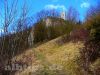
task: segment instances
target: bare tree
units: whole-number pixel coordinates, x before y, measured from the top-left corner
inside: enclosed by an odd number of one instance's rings
[[[55,17],[59,18],[60,14],[54,9],[50,9],[52,10],[43,10],[37,13],[36,17],[37,19],[37,21],[39,21],[48,17]]]
[[[18,0],[13,0],[10,6],[8,3],[9,3],[8,0],[4,0],[4,23],[3,24],[4,28],[4,32],[7,33],[8,32],[8,28],[10,25],[11,24],[15,21],[16,16],[17,12],[17,6]]]
[[[67,13],[67,20],[71,21],[72,22],[76,22],[77,21],[79,17],[79,13],[78,12],[75,8],[71,7],[70,7]]]
[[[2,9],[4,9],[2,13],[1,11],[2,20],[2,24],[4,25],[2,25],[4,29],[3,28],[4,34],[6,34],[8,33],[8,28],[12,23],[13,25],[13,23],[15,20],[17,12],[17,4],[18,0],[15,0],[10,3],[12,4],[7,4],[9,3],[8,0],[6,0],[2,1],[2,2],[4,6],[4,8]],[[8,55],[3,53],[10,52],[5,50],[4,50],[6,46],[7,43],[5,42],[10,42],[11,41],[6,41],[6,40],[5,36],[1,36],[0,40],[1,39],[0,43],[1,42],[0,44],[1,48],[0,54],[1,56],[0,55],[1,59],[0,60],[4,60],[3,56],[4,57]],[[8,58],[7,56],[6,58]],[[8,44],[9,44],[10,43],[8,43]]]
[[[27,20],[28,10],[27,6],[28,7],[25,2],[25,0],[22,7],[22,11],[18,12],[17,8],[18,0],[12,0],[12,1],[11,3],[7,2],[10,0],[5,0],[1,2],[4,4],[4,12],[2,12],[3,20],[2,18],[3,22],[3,24],[2,22],[4,30],[4,34],[6,34],[5,36],[0,36],[0,66],[1,64],[3,68],[5,65],[10,63],[11,65],[12,61],[11,63],[11,58],[15,56],[17,54],[15,53],[21,50],[19,49],[23,47],[22,46],[26,48],[26,45],[29,31],[25,29],[27,29]],[[15,28],[14,30],[11,30],[9,31],[9,27],[11,27],[13,29],[12,26],[13,24]],[[11,32],[14,31],[16,32],[12,34],[8,34],[10,32]],[[4,68],[0,70],[6,71],[4,69]],[[5,63],[6,60],[8,63]],[[20,14],[20,15],[18,14],[19,12]]]
[[[23,30],[27,28],[27,22],[28,14],[29,10],[28,12],[28,7],[26,3],[27,2],[24,2],[21,10],[22,10],[20,14],[20,16],[17,22],[17,31]]]

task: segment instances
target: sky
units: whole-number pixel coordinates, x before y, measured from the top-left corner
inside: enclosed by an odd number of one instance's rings
[[[47,9],[55,9],[66,10],[67,11],[69,7],[73,7],[79,12],[81,20],[83,20],[87,9],[92,5],[95,6],[97,1],[99,0],[25,0],[27,1],[23,0],[19,0],[18,3],[18,7],[22,7],[23,2],[25,1],[28,6],[30,12],[30,16],[32,14],[38,13],[37,12],[41,11],[41,10],[46,8]],[[3,9],[3,1],[5,0],[0,0],[0,9],[3,10],[2,7]],[[14,1],[12,0],[8,0],[8,1],[10,5],[10,2]],[[19,8],[18,11],[20,11]]]
[[[26,3],[28,6],[29,12],[29,16],[30,16],[37,13],[38,12],[44,9],[55,9],[59,10],[59,9],[63,11],[68,11],[69,6],[70,7],[73,7],[79,12],[80,20],[84,21],[83,20],[85,19],[85,15],[87,10],[90,6],[96,6],[97,2],[98,1],[100,0],[19,0],[18,3],[18,7],[17,11],[20,12],[21,11],[20,7],[22,7],[23,3],[23,2],[27,2]],[[2,14],[4,12],[3,9],[4,11],[3,1],[5,0],[0,0],[0,11],[3,11],[1,12],[0,12],[0,30],[3,30],[1,28],[2,28],[1,24],[1,20],[3,20],[2,16],[1,15],[5,16]],[[9,4],[14,0],[8,0],[9,3],[7,4]]]
[[[98,0],[29,0],[29,2],[32,7],[30,7],[34,9],[31,11],[35,13],[45,8],[48,9],[58,9],[67,11],[69,7],[74,7],[79,13],[80,19],[83,20],[84,20],[87,9],[91,6],[95,6],[97,1]]]

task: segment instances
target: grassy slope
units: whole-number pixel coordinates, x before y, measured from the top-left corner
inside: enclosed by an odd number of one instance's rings
[[[44,64],[46,61],[47,63],[45,64],[49,63],[47,64],[56,64],[62,66],[65,71],[66,69],[67,73],[68,71],[70,75],[79,75],[77,74],[81,75],[79,73],[79,68],[76,62],[77,60],[77,56],[78,58],[80,54],[79,53],[79,49],[83,47],[83,44],[81,42],[75,43],[71,43],[73,42],[66,43],[63,45],[58,45],[55,41],[58,39],[54,40],[53,40],[40,46],[35,49],[35,50],[39,51],[36,53],[41,53],[43,57],[46,57],[41,59],[45,59],[45,62],[43,60]]]
[[[77,56],[78,58],[80,54],[79,53],[79,49],[83,47],[83,43],[80,42],[76,43],[71,43],[73,42],[66,43],[62,45],[57,44],[57,43],[56,41],[60,39],[58,38],[53,40],[43,44],[35,48],[31,49],[20,55],[15,58],[18,58],[18,60],[27,61],[28,59],[27,60],[25,56],[24,59],[22,57],[26,55],[29,59],[30,58],[28,62],[26,63],[32,62],[32,64],[30,65],[34,66],[38,65],[49,66],[56,65],[54,64],[58,65],[58,68],[60,65],[61,69],[62,69],[68,72],[69,75],[81,75],[80,69],[77,63],[76,64],[77,58]],[[29,74],[29,70],[28,68],[26,69],[19,74],[21,75],[29,75],[28,72]],[[36,60],[34,61],[29,61],[31,60]],[[15,74],[17,75],[17,73]]]

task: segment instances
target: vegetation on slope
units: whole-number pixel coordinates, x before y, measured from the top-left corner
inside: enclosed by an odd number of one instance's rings
[[[33,70],[33,72],[27,69],[26,70],[21,72],[20,75],[25,75],[23,74],[29,75],[29,71],[30,73],[30,75],[32,74],[35,75],[46,75],[44,74],[49,75],[68,75],[66,74],[71,75],[78,75],[82,74],[82,72],[80,68],[80,65],[79,67],[77,61],[79,56],[80,56],[79,50],[83,47],[83,43],[82,42],[72,43],[74,42],[69,42],[62,45],[60,45],[56,42],[61,38],[57,38],[57,39],[52,40],[37,47],[32,49],[32,51],[33,51],[36,62],[35,61],[31,63],[35,64],[34,63],[36,64],[32,66],[40,65],[36,71],[35,73]]]

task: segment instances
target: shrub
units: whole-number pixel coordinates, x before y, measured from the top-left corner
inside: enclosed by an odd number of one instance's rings
[[[73,41],[84,41],[88,38],[88,34],[89,35],[87,30],[83,29],[77,29],[73,30],[70,34],[70,39]]]

